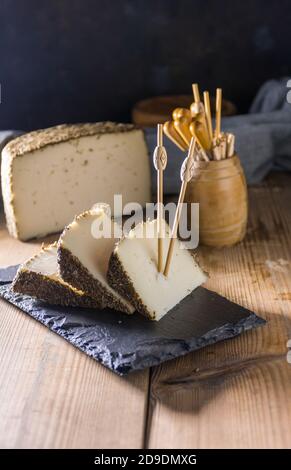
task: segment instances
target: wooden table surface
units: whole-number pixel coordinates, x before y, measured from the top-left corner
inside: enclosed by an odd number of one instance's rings
[[[199,250],[201,262],[210,275],[207,287],[252,310],[268,320],[267,325],[230,340],[214,345],[151,369],[120,378],[8,303],[1,301],[0,332],[0,448],[7,448],[273,448],[291,447],[291,365],[287,361],[287,341],[291,335],[291,176],[284,174],[274,174],[261,185],[250,189],[250,215],[247,235],[244,241],[236,247],[219,250],[204,247]],[[38,250],[40,241],[23,243],[8,237],[3,221],[0,233],[0,266],[22,262]]]

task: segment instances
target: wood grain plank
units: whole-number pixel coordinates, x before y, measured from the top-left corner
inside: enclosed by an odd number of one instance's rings
[[[0,448],[139,448],[143,446],[148,390],[148,371],[141,372],[124,379],[117,376],[75,348],[40,324],[9,304],[0,300]],[[11,239],[3,226],[0,232],[0,266],[22,262],[39,250],[40,241],[24,243]],[[45,241],[55,239],[54,235]]]
[[[291,336],[291,241],[290,237],[291,217],[290,205],[291,195],[290,175],[273,175],[264,184],[250,189],[250,212],[248,232],[244,242],[233,248],[218,250],[204,247],[200,249],[200,260],[210,275],[208,287],[253,310],[268,320],[268,324],[264,327],[247,333],[239,337],[213,346],[160,366],[153,371],[151,383],[151,396],[146,445],[150,448],[220,448],[290,447],[291,437],[290,423],[291,415],[291,365],[286,362],[286,342]]]

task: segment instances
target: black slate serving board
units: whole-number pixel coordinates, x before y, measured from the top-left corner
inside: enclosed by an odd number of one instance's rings
[[[52,306],[26,296],[12,293],[10,287],[17,266],[0,269],[0,296],[45,325],[50,329],[64,338],[75,346],[121,376],[129,372],[153,366],[222,340],[233,337],[249,329],[265,324],[264,320],[252,312],[203,287],[199,287],[172,310],[159,322],[152,322],[138,314],[129,316],[109,309],[99,310]]]

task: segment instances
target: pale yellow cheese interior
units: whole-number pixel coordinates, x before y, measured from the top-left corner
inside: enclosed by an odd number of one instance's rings
[[[96,202],[104,202],[113,206],[114,194],[122,194],[124,204],[131,202],[136,202],[143,205],[150,200],[150,172],[147,147],[141,130],[133,130],[126,132],[112,133],[82,137],[46,146],[42,148],[11,159],[4,148],[2,167],[2,190],[9,230],[12,235],[25,240],[60,231],[78,214],[89,208]]]
[[[155,234],[156,221],[150,221],[138,225],[136,228],[129,232],[129,236],[121,241],[116,248],[115,251],[120,261],[136,292],[150,313],[152,319],[158,320],[207,279],[205,274],[194,260],[193,257],[187,249],[183,249],[182,243],[177,239],[175,244],[173,257],[168,277],[166,279],[163,274],[157,272],[157,256],[158,242],[156,237],[150,238],[145,238],[145,229],[148,228],[150,233]],[[169,232],[168,229],[163,243],[164,247],[164,262],[169,244]]]

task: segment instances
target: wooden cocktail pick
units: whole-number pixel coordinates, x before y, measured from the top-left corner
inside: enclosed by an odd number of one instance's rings
[[[157,145],[154,151],[153,160],[155,168],[157,171],[157,213],[157,217],[158,221],[157,225],[158,245],[158,271],[162,273],[163,265],[163,202],[163,171],[165,170],[167,163],[167,155],[165,147],[163,145],[163,125],[158,123],[157,128]]]
[[[203,95],[204,99],[204,105],[206,118],[209,135],[211,142],[213,138],[213,130],[212,125],[211,110],[210,103],[209,92],[208,91],[204,91]]]
[[[232,157],[234,153],[235,137],[233,134],[229,133],[227,135],[227,158]]]
[[[225,134],[221,134],[221,138],[219,139],[220,143],[219,143],[221,155],[221,158],[224,159],[227,157],[227,143],[226,136]]]
[[[216,125],[215,136],[217,140],[220,136],[221,130],[221,114],[222,96],[222,90],[221,88],[217,88],[216,91]]]
[[[166,136],[179,148],[184,152],[188,149],[188,146],[184,140],[180,135],[175,128],[174,123],[173,121],[166,121],[163,126],[163,130]]]
[[[174,122],[174,126],[176,130],[179,134],[187,146],[188,149],[189,147],[192,136],[190,130],[189,131],[189,126],[191,122],[191,114],[189,109],[183,108],[177,108],[173,111],[172,115]]]
[[[194,101],[191,105],[190,107],[191,113],[193,117],[202,111],[203,111],[203,107],[201,101],[200,102],[200,97],[199,88],[197,83],[193,83],[195,84],[192,84],[193,95],[194,97]]]
[[[187,146],[187,148],[189,147],[191,140],[192,136],[190,131],[189,128],[189,121],[186,119],[182,117],[179,118],[174,121],[174,126],[176,130],[179,134]]]
[[[214,139],[213,144],[212,152],[214,161],[215,160],[221,160],[222,155],[221,154],[221,149],[219,144],[220,143],[215,140],[217,139]]]
[[[188,154],[182,165],[180,173],[181,180],[182,182],[179,197],[174,220],[173,227],[171,233],[170,239],[164,272],[164,276],[168,276],[169,271],[172,258],[175,240],[177,236],[177,232],[181,215],[182,208],[182,204],[184,200],[187,184],[191,180],[194,175],[195,169],[194,154],[196,146],[196,141],[194,137],[192,137],[189,149]]]
[[[209,131],[208,126],[205,107],[201,101],[200,98],[199,88],[197,83],[193,83],[192,86],[194,98],[194,102],[191,104],[190,109],[193,120],[199,123],[199,128],[198,137],[203,146],[207,150],[211,150],[212,140]],[[198,126],[195,131],[198,132]]]
[[[196,137],[197,142],[202,146],[204,150],[209,151],[211,150],[212,145],[212,141],[210,138],[207,127],[206,123],[206,121],[204,126],[199,120],[198,120],[193,120],[190,125],[189,128],[192,136]]]
[[[202,138],[203,138],[203,134],[204,133],[200,134],[198,128],[201,124],[197,121],[192,121],[189,127],[189,129],[193,137],[195,137],[195,139],[200,147],[201,153],[205,161],[209,161],[209,158],[205,150],[205,146],[206,144],[209,150],[211,147],[212,146],[208,147],[208,146]]]
[[[175,108],[173,112],[172,113],[173,120],[178,120],[176,119],[184,118],[191,122],[191,113],[189,109],[187,108]]]

